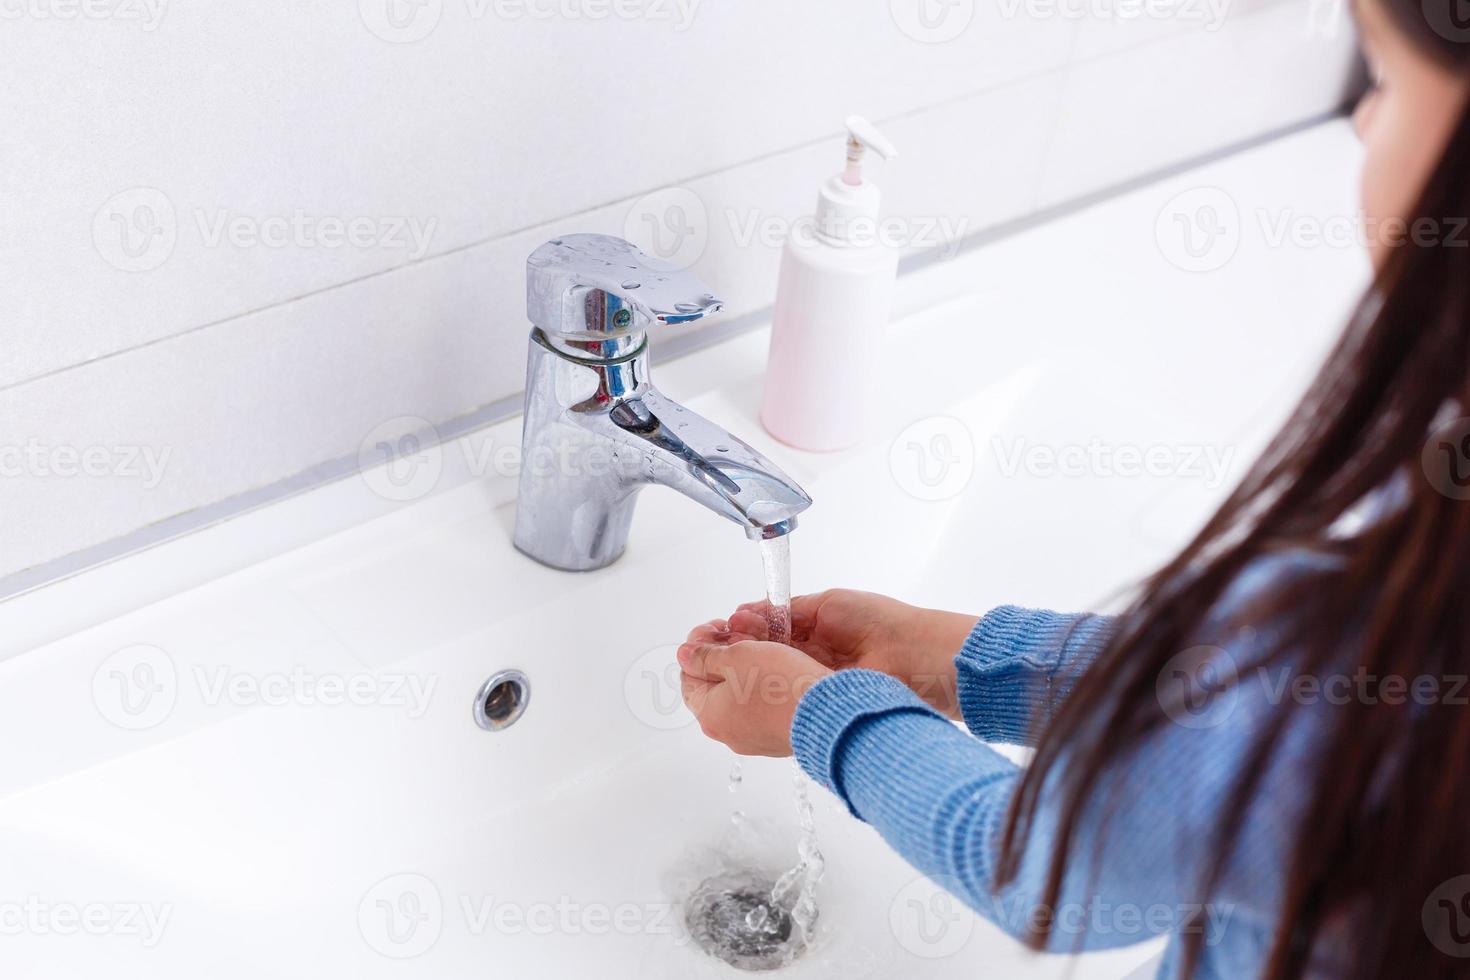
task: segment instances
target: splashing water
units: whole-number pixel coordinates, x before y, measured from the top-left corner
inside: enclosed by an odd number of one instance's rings
[[[794,923],[806,940],[810,940],[817,916],[815,892],[825,870],[825,860],[817,845],[813,808],[808,791],[804,773],[793,762],[795,795],[801,833],[798,845],[798,863],[778,879],[770,894],[774,904],[789,909]]]
[[[766,971],[788,966],[813,945],[818,914],[815,892],[826,865],[816,843],[813,813],[804,775],[798,768],[793,774],[801,830],[798,845],[798,863],[774,879],[740,864],[723,866],[718,873],[699,881],[684,902],[684,916],[691,940],[707,954],[743,971]],[[735,828],[757,833],[739,813]]]

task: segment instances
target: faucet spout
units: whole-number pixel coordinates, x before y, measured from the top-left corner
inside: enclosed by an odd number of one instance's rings
[[[766,457],[732,434],[672,401],[650,386],[642,395],[619,402],[608,414],[608,423],[623,434],[620,440],[634,452],[643,454],[647,482],[669,486],[742,527],[750,538],[767,538],[790,532],[795,527],[796,517],[812,503],[805,491]]]
[[[650,484],[670,487],[743,528],[750,538],[767,539],[789,533],[812,498],[772,462],[743,441],[663,395],[651,383],[646,329],[651,323],[679,324],[717,312],[721,303],[691,275],[651,259],[626,242],[606,236],[578,235],[552,240],[528,259],[528,313],[533,321],[527,373],[522,464],[515,530],[515,547],[544,564],[567,570],[594,570],[615,561],[624,550],[638,492]]]

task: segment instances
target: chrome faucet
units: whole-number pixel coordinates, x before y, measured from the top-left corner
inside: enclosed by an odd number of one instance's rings
[[[688,323],[719,311],[722,303],[692,274],[652,258],[621,238],[579,233],[554,239],[537,248],[527,259],[527,309],[531,323],[523,435],[523,451],[514,539],[517,548],[539,562],[564,570],[592,570],[613,563],[624,551],[638,491],[650,483],[670,486],[744,528],[751,539],[770,538],[789,533],[812,500],[803,489],[749,445],[663,395],[652,385],[646,331],[652,323]]]

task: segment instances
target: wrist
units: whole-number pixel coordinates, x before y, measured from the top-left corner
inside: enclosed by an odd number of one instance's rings
[[[910,664],[909,686],[935,708],[953,719],[960,719],[961,713],[957,690],[957,671],[955,657],[979,620],[977,616],[939,610],[915,608],[913,612],[907,641]]]

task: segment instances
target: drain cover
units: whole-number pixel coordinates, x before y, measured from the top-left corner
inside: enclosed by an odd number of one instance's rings
[[[742,970],[765,971],[787,966],[806,950],[807,938],[795,923],[790,912],[772,899],[773,882],[753,874],[729,874],[706,879],[685,903],[686,924],[695,943],[709,955]]]

